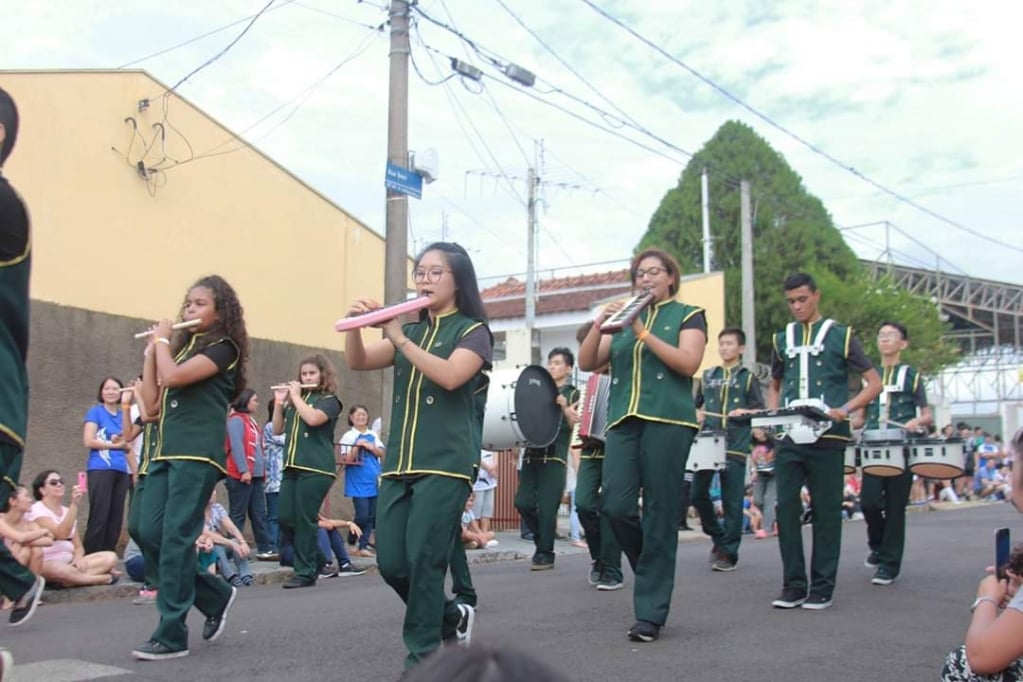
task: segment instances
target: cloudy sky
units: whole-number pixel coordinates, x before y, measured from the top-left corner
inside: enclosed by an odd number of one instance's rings
[[[420,0],[420,8],[431,17],[461,32],[476,49],[449,31],[417,15],[412,36],[414,64],[431,84],[450,76],[449,55],[481,67],[486,75],[482,83],[448,80],[428,85],[413,70],[410,78],[410,148],[440,153],[440,178],[410,204],[414,245],[447,236],[471,249],[482,277],[496,277],[526,270],[526,173],[531,164],[543,178],[539,262],[546,275],[619,266],[642,234],[662,195],[675,185],[687,159],[726,119],[743,119],[780,151],[846,231],[847,241],[865,259],[882,255],[887,222],[896,260],[1022,284],[1023,90],[1020,87],[1017,27],[1023,18],[1023,4],[1008,1],[966,3],[952,0],[690,2],[687,0],[593,0],[594,3],[748,106],[840,162],[829,161],[617,26],[581,0]],[[386,19],[384,0],[276,0],[229,52],[180,86],[179,92],[381,233],[384,229],[383,169],[386,160],[388,34],[372,30]],[[57,0],[6,7],[1,24],[2,68],[143,68],[172,85],[229,44],[267,0]],[[512,84],[492,63],[514,62],[537,74],[537,86],[527,91]],[[929,215],[881,192],[840,164],[930,209]],[[148,56],[235,22],[239,23],[156,57]]]

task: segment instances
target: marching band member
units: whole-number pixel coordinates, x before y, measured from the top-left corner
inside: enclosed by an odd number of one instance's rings
[[[525,448],[514,505],[534,538],[535,549],[530,568],[534,571],[553,569],[555,560],[554,546],[556,533],[558,508],[565,493],[569,447],[573,426],[579,420],[573,406],[579,401],[579,391],[567,380],[576,362],[569,348],[558,347],[548,353],[548,369],[558,388],[557,403],[563,413],[557,438],[545,448]]]
[[[773,337],[772,380],[768,394],[768,408],[773,409],[797,399],[822,398],[833,424],[817,441],[797,444],[788,434],[778,442],[775,459],[778,503],[779,546],[783,563],[783,590],[771,604],[778,608],[824,609],[831,606],[840,550],[845,446],[850,439],[849,414],[873,400],[881,390],[880,378],[851,329],[821,317],[818,308],[820,294],[812,276],[799,272],[785,279],[784,290],[789,309],[796,321]],[[809,491],[813,512],[812,581],[808,590],[801,527],[802,506],[800,494],[804,483]],[[865,381],[864,387],[850,399],[848,377],[850,372],[861,374]]]
[[[245,364],[248,353],[248,340],[242,308],[234,289],[222,278],[213,274],[199,280],[188,290],[180,314],[184,321],[199,320],[198,325],[172,335],[171,321],[165,319],[152,327],[153,346],[144,363],[142,393],[144,405],[160,405],[158,450],[150,465],[141,506],[140,534],[143,554],[149,553],[157,568],[159,624],[149,640],[131,652],[139,660],[164,660],[188,655],[187,612],[193,605],[206,616],[202,638],[212,642],[220,636],[238,590],[217,576],[199,571],[193,543],[203,530],[205,508],[215,485],[226,473],[225,436],[229,402],[246,387]]]
[[[394,366],[391,427],[378,502],[377,560],[381,575],[407,605],[402,635],[408,651],[405,668],[410,668],[439,647],[443,639],[456,637],[461,644],[469,643],[475,614],[473,607],[446,599],[443,581],[479,456],[480,426],[478,389],[485,380],[482,372],[491,368],[493,345],[472,261],[462,246],[440,241],[427,247],[415,260],[413,276],[418,295],[430,297],[430,305],[417,322],[402,325],[395,319],[381,324],[384,339],[364,346],[360,329],[347,332],[345,357],[351,369],[370,370]],[[358,299],[349,314],[362,314],[381,307],[375,300]]]
[[[601,483],[605,453],[604,442],[594,439],[585,439],[580,449],[576,486],[576,511],[584,531],[591,560],[588,582],[600,591],[615,591],[623,587],[623,576],[621,568],[621,548],[610,525],[607,515],[600,511],[602,504]],[[588,321],[576,334],[580,344],[594,324]],[[605,365],[594,370],[594,374],[606,374],[608,369]]]
[[[913,479],[912,473],[908,468],[898,476],[877,476],[865,471],[862,478],[861,505],[867,528],[869,552],[865,564],[876,569],[871,580],[872,584],[882,586],[891,584],[900,573],[905,536],[906,507]],[[866,429],[885,429],[889,420],[903,424],[907,433],[913,433],[931,424],[933,420],[926,396],[925,388],[918,372],[910,365],[901,363],[901,353],[908,345],[908,331],[902,323],[887,321],[880,326],[877,342],[881,358],[882,394],[866,406]]]
[[[699,513],[703,532],[711,537],[713,542],[710,557],[712,571],[726,572],[736,570],[743,523],[743,506],[747,460],[752,447],[752,429],[749,421],[729,419],[764,407],[760,384],[749,369],[741,366],[741,357],[745,348],[746,336],[742,329],[731,327],[722,330],[718,336],[718,349],[723,364],[704,371],[696,399],[704,429],[726,432],[726,467],[720,472],[723,525],[719,524],[709,493],[715,471],[709,469],[695,472],[693,477],[692,502]]]
[[[668,615],[674,582],[680,492],[687,458],[698,427],[691,382],[701,363],[707,340],[704,310],[674,300],[680,286],[680,269],[675,259],[661,249],[645,249],[634,257],[629,268],[635,290],[648,290],[654,300],[620,333],[602,336],[599,326],[623,307],[619,301],[606,306],[601,320],[589,331],[580,348],[580,368],[591,371],[610,362],[611,382],[605,459],[603,466],[603,510],[634,571],[634,608],[636,621],[626,635],[635,642],[656,641]],[[640,488],[643,494],[643,513],[641,521],[638,504]]]
[[[318,353],[299,362],[299,379],[289,382],[287,388],[274,388],[273,435],[285,435],[284,459],[278,511],[280,528],[291,537],[294,551],[294,575],[281,585],[286,589],[315,586],[321,564],[318,543],[318,525],[320,509],[336,477],[333,441],[336,424],[343,406],[337,395],[338,381],[334,367],[326,357]]]

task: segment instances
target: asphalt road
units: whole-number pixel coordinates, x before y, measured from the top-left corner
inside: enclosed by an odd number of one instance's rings
[[[993,528],[1017,525],[1019,518],[1008,504],[910,515],[904,575],[889,588],[869,585],[870,570],[864,567],[865,531],[862,522],[848,522],[844,529],[842,557],[834,607],[821,612],[772,610],[770,602],[780,590],[780,561],[775,540],[743,539],[739,571],[727,574],[712,573],[706,564],[709,542],[681,542],[672,611],[659,642],[640,645],[626,641],[625,632],[632,623],[631,574],[626,577],[627,590],[600,594],[586,584],[587,556],[561,556],[554,571],[531,573],[525,560],[473,566],[481,601],[473,639],[528,650],[577,681],[742,680],[935,680],[946,652],[963,641],[977,581],[993,558]],[[313,589],[285,591],[274,585],[245,588],[234,606],[224,637],[212,646],[200,641],[201,618],[193,611],[190,657],[157,663],[133,662],[129,650],[146,639],[156,622],[156,609],[124,601],[44,605],[28,626],[3,632],[2,643],[16,655],[15,680],[45,682],[103,679],[182,680],[393,680],[399,675],[404,652],[400,638],[401,603],[377,575],[322,581]]]

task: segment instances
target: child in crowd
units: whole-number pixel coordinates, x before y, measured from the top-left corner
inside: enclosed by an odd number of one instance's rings
[[[768,431],[756,427],[752,432],[752,439],[751,464],[753,471],[753,504],[762,512],[762,525],[755,533],[756,539],[763,539],[771,535],[777,535],[775,528],[776,486],[774,456],[774,439]]]
[[[474,493],[470,493],[465,505],[461,520],[462,531],[461,536],[466,548],[473,549],[492,548],[498,544],[493,531],[482,531],[473,513],[473,508],[475,500]]]
[[[227,582],[234,586],[248,586],[253,584],[253,578],[248,560],[250,549],[242,534],[230,518],[225,508],[216,501],[216,491],[210,497],[206,512],[205,534],[214,546],[212,550],[216,558],[216,562],[219,572]]]
[[[743,505],[743,511],[744,517],[743,526],[743,532],[747,534],[759,533],[762,529],[763,516],[761,512],[755,504],[753,500],[753,493],[752,486],[747,486],[745,490]]]

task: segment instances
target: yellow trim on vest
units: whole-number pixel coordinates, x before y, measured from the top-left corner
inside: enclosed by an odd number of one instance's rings
[[[226,468],[220,465],[215,461],[209,458],[201,456],[185,455],[162,455],[162,454],[155,457],[153,461],[165,461],[172,460],[195,461],[211,465],[226,475],[227,471]]]
[[[471,477],[464,475],[451,473],[446,471],[434,470],[410,470],[406,471],[398,471],[382,474],[382,478],[400,478],[408,476],[423,475],[436,475],[448,477],[466,481],[471,483]]]
[[[337,478],[336,473],[329,473],[322,470],[302,466],[293,464],[288,464],[281,469],[284,471],[289,470],[299,470],[324,475],[335,479]]]
[[[852,327],[850,326],[846,328],[846,336],[844,344],[844,353],[843,357],[848,358],[852,335]]]
[[[12,439],[19,447],[24,448],[25,446],[25,440],[17,434],[9,427],[3,424],[0,424],[0,431]]]
[[[30,236],[26,243],[26,247],[24,252],[7,261],[0,261],[0,267],[12,267],[21,263],[28,258],[31,252],[31,240]]]
[[[426,375],[410,363],[413,375],[419,374],[415,389],[415,399],[412,405],[414,408],[414,413],[412,421],[412,429],[409,435],[409,440],[407,462],[406,466],[411,469],[414,456],[415,440],[414,436],[417,432],[418,424],[420,398],[423,382]],[[433,327],[432,333],[430,333],[426,339],[426,347],[427,351],[431,347],[439,332],[440,328],[439,315],[437,322]],[[401,464],[401,460],[399,460],[399,471]],[[448,314],[453,314],[456,310]],[[403,440],[405,435],[403,431]]]

